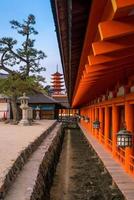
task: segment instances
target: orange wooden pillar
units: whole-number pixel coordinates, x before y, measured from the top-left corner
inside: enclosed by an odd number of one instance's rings
[[[92,108],[92,123],[91,121],[92,125],[92,133],[94,136],[94,131],[95,131],[93,127],[93,123],[95,119],[95,110],[96,109]]]
[[[119,130],[119,114],[118,107],[114,104],[112,107],[112,153],[114,157],[116,157],[117,143],[117,133]]]
[[[105,146],[107,147],[108,142],[109,130],[109,109],[106,105],[105,110],[105,126],[104,131],[105,129],[104,134]]]
[[[101,144],[101,137],[102,131],[103,117],[103,112],[101,106],[99,109],[99,119],[100,123],[99,136],[99,140]]]
[[[133,130],[133,122],[134,118],[133,113],[133,106],[128,103],[130,102],[126,102],[125,105],[125,118],[126,126],[127,130],[132,132]],[[126,147],[125,150],[125,168],[128,173],[130,169],[129,165],[130,167],[130,155],[132,155],[132,147]]]
[[[90,132],[92,132],[92,108],[90,108],[90,116],[89,114],[90,122],[89,121],[90,124]]]

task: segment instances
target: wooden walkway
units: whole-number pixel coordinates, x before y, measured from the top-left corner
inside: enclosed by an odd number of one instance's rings
[[[134,179],[126,173],[123,169],[113,158],[111,154],[104,149],[102,145],[98,143],[98,142],[91,134],[87,133],[87,131],[79,124],[80,127],[82,131],[93,148],[103,163],[105,167],[110,174],[114,182],[120,190],[124,196],[124,199],[127,200],[134,200]]]

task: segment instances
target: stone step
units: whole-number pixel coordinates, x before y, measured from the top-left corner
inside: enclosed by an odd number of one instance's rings
[[[55,121],[52,125],[43,132],[32,142],[24,149],[20,152],[17,158],[15,159],[10,167],[11,168],[6,169],[6,172],[2,178],[0,178],[0,199],[2,199],[6,196],[5,195],[16,178],[19,173],[22,169],[25,164],[28,160],[31,155],[39,146],[42,142],[52,130],[56,125],[58,123]]]
[[[32,155],[29,159],[28,161],[23,168],[23,169],[19,174],[4,199],[5,200],[29,200],[42,199],[46,193],[47,189],[51,183],[51,175],[54,173],[50,170],[53,170],[54,172],[54,168],[56,168],[57,163],[54,164],[56,158],[55,154],[57,150],[61,145],[60,145],[62,133],[61,132],[61,125],[59,124],[58,123],[51,133],[47,135],[47,136],[38,148]],[[47,185],[46,186],[44,180],[46,180]],[[52,162],[55,166],[55,167],[53,166],[52,167]]]

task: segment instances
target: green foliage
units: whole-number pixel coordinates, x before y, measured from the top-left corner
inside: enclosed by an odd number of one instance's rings
[[[2,93],[11,97],[14,96],[18,96],[22,95],[23,92],[33,92],[33,90],[40,90],[42,87],[40,83],[45,81],[44,77],[39,74],[43,71],[45,71],[45,67],[41,65],[41,60],[43,60],[46,56],[44,52],[35,48],[34,47],[35,43],[35,39],[33,39],[33,36],[38,34],[34,27],[36,23],[35,16],[31,14],[27,17],[28,18],[21,23],[15,20],[10,21],[11,27],[11,28],[16,30],[18,34],[22,35],[24,39],[22,43],[19,48],[16,48],[16,44],[18,47],[18,42],[17,40],[10,37],[4,37],[0,39],[0,70],[4,70],[5,71],[9,74],[7,78],[5,79],[0,79],[0,93]]]
[[[35,39],[33,39],[33,36],[38,34],[39,33],[35,30],[34,26],[36,22],[35,17],[34,15],[30,14],[27,19],[22,22],[24,23],[21,23],[15,20],[10,21],[11,27],[12,28],[16,30],[18,34],[22,35],[24,39],[22,43],[19,48],[15,48],[18,43],[18,41],[12,38],[8,37],[4,37],[0,39],[0,69],[1,69],[11,74],[15,72],[17,73],[19,72],[15,70],[17,66],[17,68],[22,75],[26,77],[32,74],[34,74],[34,76],[39,73],[43,71],[45,71],[45,67],[41,65],[41,60],[43,60],[46,56],[44,52],[35,48],[34,47],[35,43]]]
[[[10,75],[6,78],[0,79],[0,93],[1,93],[8,96],[12,98],[14,96],[21,96],[23,92],[26,92],[28,94],[34,93],[36,91],[42,91],[42,89],[43,89],[39,83],[38,78],[34,77],[35,76],[30,76],[25,78],[21,78],[23,77],[19,75],[21,74],[13,74],[15,75]]]

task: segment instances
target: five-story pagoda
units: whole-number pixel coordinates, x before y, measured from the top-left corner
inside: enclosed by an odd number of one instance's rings
[[[52,82],[51,80],[52,88],[52,94],[57,95],[62,94],[62,92],[66,89],[62,88],[64,87],[63,74],[59,73],[58,71],[58,67],[57,65],[57,69],[56,73],[55,73],[51,75],[51,78]]]

